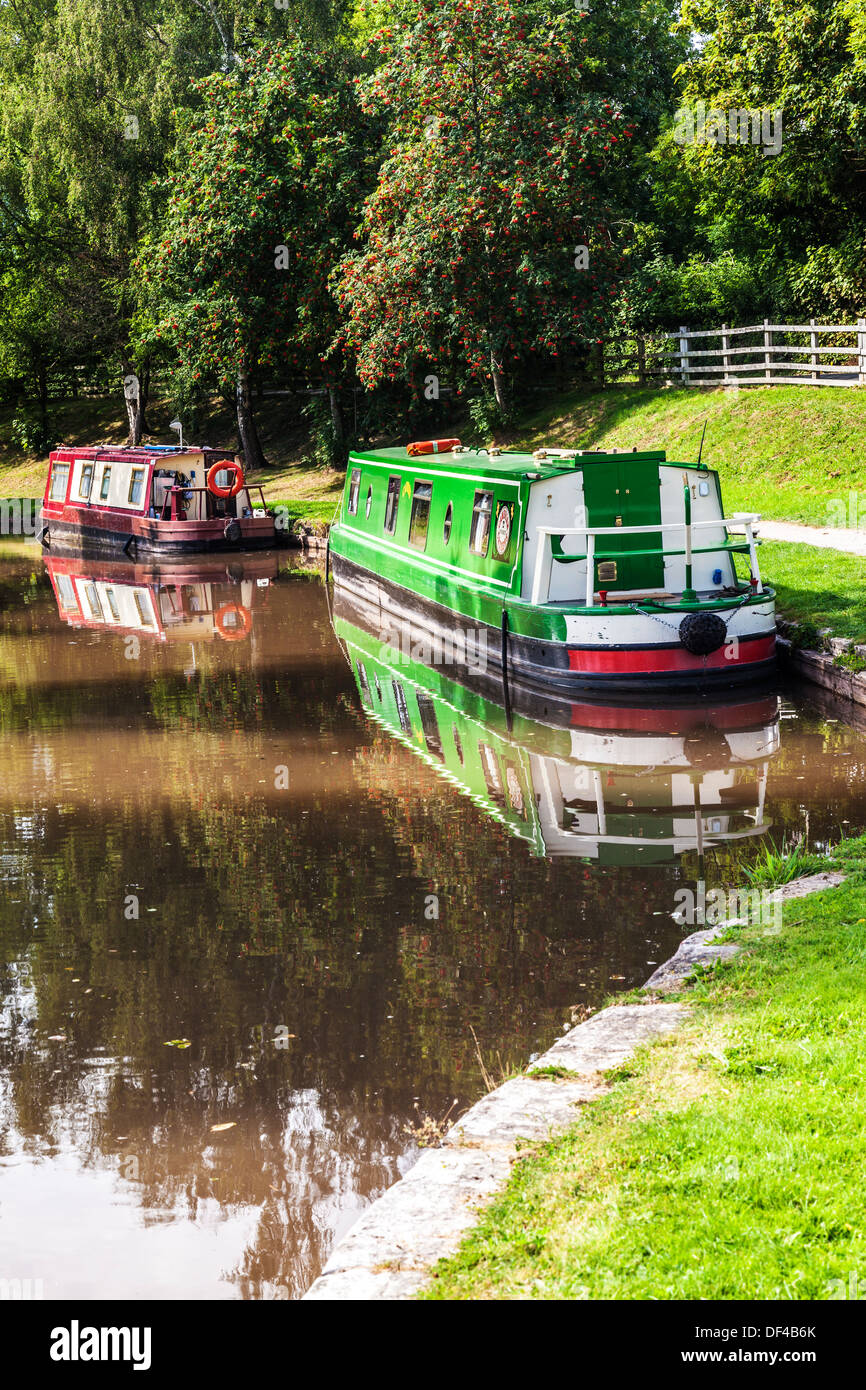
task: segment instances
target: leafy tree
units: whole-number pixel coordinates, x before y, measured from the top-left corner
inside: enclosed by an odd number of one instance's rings
[[[508,374],[535,352],[556,355],[599,338],[610,321],[610,301],[625,274],[621,239],[616,228],[617,190],[623,190],[627,149],[640,121],[656,119],[658,112],[633,74],[622,82],[629,31],[633,69],[637,19],[651,15],[643,31],[660,34],[660,45],[648,44],[655,64],[659,51],[673,52],[665,35],[664,6],[627,4],[596,17],[570,5],[515,0],[423,0],[409,12],[399,8],[371,42],[379,65],[363,87],[364,109],[388,115],[388,135],[377,187],[365,205],[359,236],[362,245],[343,265],[338,290],[348,324],[346,334],[365,384],[419,375],[422,363],[442,364],[492,387],[500,412],[508,408]]]
[[[802,315],[862,313],[866,300],[866,12],[863,0],[697,0],[685,0],[681,22],[699,35],[679,73],[685,108],[694,112],[700,100],[707,111],[762,110],[781,114],[781,147],[777,154],[767,154],[761,144],[706,140],[678,143],[672,129],[659,145],[657,195],[665,220],[689,227],[691,244],[684,254],[703,254],[708,261],[731,256],[748,265],[766,311]]]
[[[337,305],[329,289],[329,276],[351,243],[351,229],[371,178],[370,165],[376,151],[354,95],[352,54],[315,47],[301,37],[263,46],[230,74],[214,75],[199,85],[203,113],[184,133],[165,192],[166,214],[158,237],[143,258],[150,291],[150,342],[170,345],[181,390],[209,385],[236,392],[239,435],[248,467],[264,463],[253,417],[250,383],[252,375],[280,368],[318,380],[328,391],[336,447],[344,445],[337,390],[345,362],[330,347],[339,327]]]
[[[278,5],[256,0],[47,0],[25,5],[17,2],[0,7],[0,235],[38,265],[53,294],[73,292],[73,312],[89,326],[91,340],[118,366],[118,377],[136,373],[142,384],[140,400],[129,405],[130,442],[138,442],[145,427],[148,357],[136,354],[131,324],[139,297],[135,264],[139,242],[162,213],[158,183],[176,141],[178,115],[198,100],[192,82],[214,71],[229,72],[265,37],[302,29],[331,35],[341,21],[341,0],[286,0]],[[61,315],[56,330],[65,331]]]

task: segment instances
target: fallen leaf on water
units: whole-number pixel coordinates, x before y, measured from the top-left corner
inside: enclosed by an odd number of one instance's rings
[[[210,1132],[219,1132],[224,1131],[236,1126],[236,1122],[225,1122],[211,1126]]]
[[[175,1039],[166,1041],[164,1045],[176,1047],[180,1049],[184,1049],[191,1046],[190,1040],[183,1038],[181,1039]]]

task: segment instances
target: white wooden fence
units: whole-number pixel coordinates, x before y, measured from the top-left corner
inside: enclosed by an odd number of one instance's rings
[[[762,325],[694,331],[684,326],[676,333],[664,335],[666,350],[662,374],[668,380],[688,386],[737,386],[783,384],[800,384],[816,386],[866,386],[866,319],[860,318],[854,325],[820,324],[811,319],[808,324],[777,325],[765,320]]]

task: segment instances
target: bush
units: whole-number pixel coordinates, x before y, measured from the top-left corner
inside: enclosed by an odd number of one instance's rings
[[[31,408],[25,408],[16,414],[11,423],[10,431],[13,443],[24,452],[46,455],[54,448],[59,439],[56,420],[50,415],[46,416],[44,423],[39,412]]]

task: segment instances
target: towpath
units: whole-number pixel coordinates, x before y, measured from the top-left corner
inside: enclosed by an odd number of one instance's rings
[[[757,524],[757,534],[765,540],[803,543],[819,548],[826,548],[866,557],[866,529],[833,527],[823,528],[790,522],[763,520]],[[734,523],[728,529],[735,532],[740,528]]]

